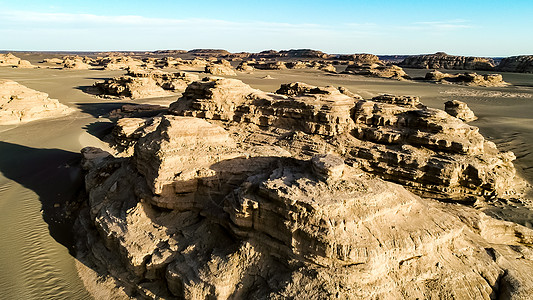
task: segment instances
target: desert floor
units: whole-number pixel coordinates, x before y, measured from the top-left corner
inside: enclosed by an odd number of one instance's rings
[[[95,81],[123,74],[123,71],[36,69],[16,69],[0,66],[0,78],[13,80],[30,88],[46,93],[63,103],[78,110],[72,114],[62,118],[42,120],[14,126],[0,126],[0,299],[85,299],[90,298],[77,274],[76,262],[68,250],[73,250],[68,228],[73,225],[63,221],[65,203],[69,200],[76,197],[82,187],[82,175],[78,167],[80,149],[86,146],[106,147],[100,138],[111,130],[112,124],[104,115],[109,111],[127,103],[149,103],[166,105],[178,99],[179,95],[165,98],[117,101],[97,98],[84,92],[84,87],[92,85]],[[320,86],[330,85],[347,87],[351,91],[367,98],[383,93],[420,96],[423,104],[443,110],[445,101],[456,99],[466,102],[480,119],[470,124],[479,127],[482,135],[496,143],[501,150],[514,152],[517,156],[516,165],[527,180],[533,183],[533,74],[504,73],[504,79],[516,86],[500,88],[484,88],[367,78],[353,75],[337,75],[309,69],[305,70],[256,71],[252,74],[240,73],[235,77],[256,88],[273,92],[283,83],[299,81]],[[407,70],[411,76],[422,76],[427,70]],[[262,79],[268,74],[273,79]],[[34,63],[41,58],[36,56]]]

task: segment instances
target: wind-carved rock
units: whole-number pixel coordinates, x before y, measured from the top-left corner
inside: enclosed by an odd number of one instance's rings
[[[515,56],[504,58],[496,68],[498,71],[505,72],[514,72],[529,73],[533,73],[533,55],[524,55],[520,56]]]
[[[209,78],[190,84],[182,97],[169,108],[175,114],[154,117],[155,129],[148,129],[146,120],[129,120],[133,126],[127,130],[132,140],[138,139],[132,158],[115,158],[93,149],[84,150],[89,211],[81,217],[78,228],[87,240],[78,244],[80,258],[104,267],[102,277],[111,276],[128,296],[137,295],[148,298],[300,298],[305,299],[338,298],[489,298],[495,295],[525,299],[533,292],[532,261],[533,230],[517,224],[492,218],[473,208],[420,198],[399,185],[379,178],[397,182],[420,194],[459,201],[481,196],[505,196],[513,191],[515,177],[511,154],[501,153],[472,127],[440,110],[425,108],[417,97],[384,95],[366,101],[343,88],[317,87],[301,83],[284,84],[275,94],[259,91],[235,79]]]
[[[468,106],[467,104],[461,101],[456,100],[453,100],[445,102],[445,109],[446,113],[450,114],[450,115],[458,118],[465,122],[470,122],[476,120],[477,120],[477,118],[474,113]]]
[[[302,131],[310,134],[333,135],[350,130],[350,110],[354,104],[354,98],[341,93],[338,89],[333,87],[319,88],[315,87],[295,96],[294,92],[287,90],[287,95],[269,94],[252,88],[238,80],[233,80],[218,78],[207,78],[202,81],[191,83],[181,99],[170,106],[170,111],[178,115],[197,117],[209,119],[243,122],[265,127],[277,127]],[[285,88],[282,86],[280,93]]]
[[[200,79],[197,75],[191,74],[184,72],[177,72],[171,73],[159,71],[147,71],[129,70],[126,75],[105,80],[104,82],[98,82],[93,85],[102,95],[121,97],[128,97],[133,99],[170,96],[174,94],[170,92],[179,92],[184,90],[188,83]]]
[[[368,76],[375,77],[393,79],[400,80],[409,79],[409,77],[402,68],[395,65],[388,65],[380,61],[379,62],[369,63],[365,64],[359,63],[348,65],[344,72],[344,73],[351,74]]]
[[[457,56],[449,55],[443,52],[439,52],[434,54],[409,56],[402,61],[398,66],[409,68],[436,69],[445,69],[468,70],[493,70],[495,65],[493,60],[488,58]]]
[[[501,74],[488,74],[466,73],[448,74],[435,70],[430,72],[425,75],[425,80],[432,81],[438,83],[460,84],[464,85],[473,86],[496,87],[507,86],[510,84],[505,82]]]
[[[209,74],[216,75],[233,76],[237,75],[231,66],[232,65],[228,66],[219,64],[212,64],[206,66],[204,72]]]
[[[54,99],[48,98],[48,94],[28,88],[14,81],[8,80],[0,80],[0,125],[16,124],[40,119],[57,117],[66,115],[72,113],[74,110]]]

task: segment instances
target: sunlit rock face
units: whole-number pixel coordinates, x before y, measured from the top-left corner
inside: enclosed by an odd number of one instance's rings
[[[412,193],[461,202],[511,195],[516,179],[511,154],[501,153],[471,126],[443,111],[424,107],[417,97],[385,95],[367,101],[343,88],[317,87],[301,83],[283,84],[276,93],[264,93],[234,79],[210,78],[190,84],[180,99],[170,106],[169,113],[150,119],[127,119],[118,126],[134,145],[131,157],[117,158],[93,148],[83,151],[88,204],[78,223],[78,229],[86,238],[79,241],[80,257],[102,267],[103,277],[109,276],[125,295],[150,298],[223,299],[259,298],[264,299],[442,298],[477,299],[503,298],[526,299],[533,290],[533,281],[529,275],[533,272],[533,230],[517,224],[495,219],[472,207],[441,202]]]
[[[57,100],[48,98],[48,94],[28,88],[14,81],[8,80],[0,80],[0,125],[16,124],[41,119],[63,116],[74,111],[67,106],[62,104]]]

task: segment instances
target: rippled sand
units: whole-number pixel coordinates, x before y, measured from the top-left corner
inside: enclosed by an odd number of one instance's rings
[[[57,119],[37,121],[17,126],[0,126],[0,299],[85,299],[90,298],[77,274],[75,260],[69,252],[72,243],[68,231],[71,224],[63,222],[66,202],[76,197],[81,185],[81,174],[76,165],[79,158],[79,150],[86,146],[106,147],[99,139],[112,127],[108,119],[98,117],[129,101],[101,100],[84,93],[82,87],[90,85],[97,80],[118,75],[121,71],[26,69],[15,69],[1,67],[0,78],[14,80],[33,89],[48,93],[50,97],[79,110],[72,115]],[[533,183],[533,74],[504,74],[504,80],[521,86],[502,88],[480,88],[374,79],[350,75],[333,75],[315,70],[285,70],[281,71],[256,71],[252,74],[240,74],[236,77],[256,88],[274,92],[282,83],[300,81],[315,85],[344,86],[366,98],[385,93],[420,96],[423,103],[432,107],[443,109],[445,100],[456,99],[467,102],[480,119],[471,125],[478,126],[483,134],[498,145],[500,149],[514,151],[517,156],[516,163],[529,181]],[[176,100],[176,96],[164,99],[138,100],[134,102],[164,104]],[[415,75],[423,70],[406,70]],[[273,79],[262,79],[268,75]]]

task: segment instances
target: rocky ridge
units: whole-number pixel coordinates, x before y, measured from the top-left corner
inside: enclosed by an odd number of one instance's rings
[[[466,73],[448,74],[435,70],[430,72],[425,75],[425,80],[430,81],[437,83],[459,84],[471,86],[496,87],[508,86],[510,83],[504,82],[501,74],[488,74]]]
[[[472,207],[443,203],[414,195],[404,187],[420,195],[462,202],[473,197],[483,202],[498,197],[519,197],[511,154],[501,153],[478,133],[477,129],[442,111],[425,107],[417,97],[382,95],[367,101],[343,88],[317,87],[301,83],[284,84],[276,93],[264,93],[234,79],[208,78],[190,84],[179,100],[170,106],[169,113],[149,119],[122,119],[134,148],[131,158],[117,158],[96,149],[83,149],[89,207],[79,216],[78,229],[84,237],[78,245],[80,260],[91,261],[104,277],[109,275],[127,296],[202,299],[208,297],[224,299],[252,298],[295,299],[324,298],[496,298],[527,299],[533,290],[533,282],[529,275],[533,270],[533,230],[514,223],[495,219]],[[380,177],[403,185],[383,181]]]
[[[58,100],[48,98],[48,94],[28,88],[14,81],[8,80],[0,80],[0,125],[18,124],[23,122],[27,122],[40,119],[57,117],[71,113],[74,110],[62,104]]]
[[[514,72],[529,73],[533,73],[533,55],[524,55],[520,56],[515,56],[504,58],[496,68],[496,70],[503,72]]]
[[[187,86],[187,84],[198,79],[197,75],[184,72],[177,72],[149,71],[130,69],[126,75],[106,80],[103,82],[98,82],[94,84],[94,88],[98,90],[99,94],[107,96],[124,97],[128,97],[134,99],[156,97],[161,97],[173,95],[173,92],[182,92]]]
[[[434,54],[410,56],[404,59],[399,65],[399,66],[407,68],[437,69],[474,70],[493,70],[495,65],[493,60],[488,58],[473,57],[457,56],[449,55],[443,52],[438,52]]]

